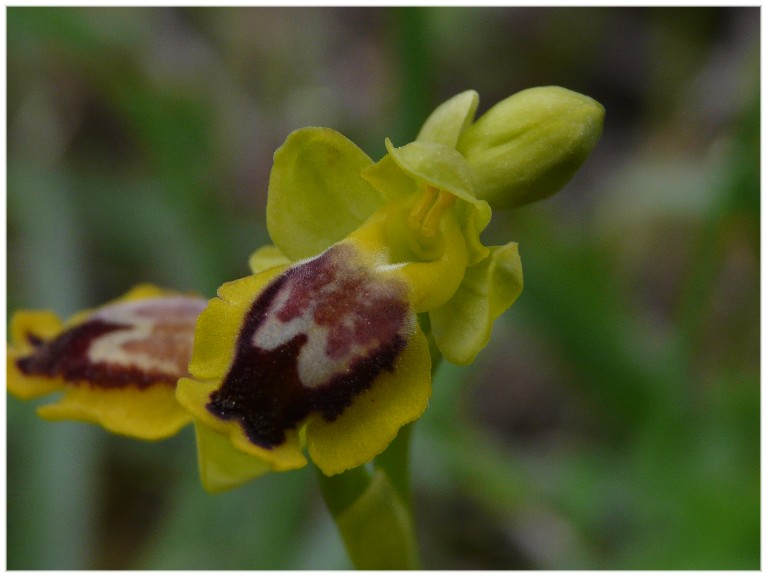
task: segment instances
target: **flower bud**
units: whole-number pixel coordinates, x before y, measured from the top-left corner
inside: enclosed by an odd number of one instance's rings
[[[591,98],[560,87],[551,86],[533,88],[522,91],[498,103],[462,133],[457,148],[466,159],[470,167],[477,197],[488,201],[495,208],[512,208],[550,196],[563,187],[590,154],[601,135],[604,115],[604,107]]]

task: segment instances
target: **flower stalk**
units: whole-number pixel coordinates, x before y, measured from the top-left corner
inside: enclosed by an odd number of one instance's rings
[[[385,451],[377,457],[371,465],[357,467],[335,476],[326,476],[317,470],[322,495],[338,529],[349,557],[356,569],[389,570],[417,569],[421,568],[412,504],[410,473],[410,457],[411,435],[414,424],[409,424],[403,428]]]

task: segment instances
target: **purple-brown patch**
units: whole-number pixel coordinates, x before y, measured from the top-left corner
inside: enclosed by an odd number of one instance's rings
[[[53,378],[59,377],[71,384],[87,384],[101,388],[118,388],[133,386],[141,389],[157,384],[174,386],[178,378],[187,375],[187,366],[191,356],[196,319],[206,305],[206,301],[200,298],[183,296],[168,296],[121,302],[103,307],[81,323],[65,330],[53,339],[45,341],[30,334],[27,339],[36,348],[31,354],[15,361],[21,373]]]
[[[239,420],[248,438],[256,445],[268,448],[284,443],[286,430],[294,428],[311,413],[319,413],[328,421],[334,420],[384,371],[392,371],[414,328],[415,318],[407,300],[407,286],[402,281],[380,273],[361,259],[353,245],[341,244],[335,246],[314,259],[295,265],[273,280],[255,300],[245,318],[237,343],[233,363],[220,388],[211,395],[208,410],[220,418]]]

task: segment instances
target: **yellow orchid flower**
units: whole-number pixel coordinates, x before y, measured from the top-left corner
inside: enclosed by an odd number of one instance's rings
[[[478,101],[475,92],[462,93],[437,109],[427,120],[416,141],[398,148],[386,140],[387,155],[376,164],[343,135],[326,128],[306,128],[292,133],[275,155],[269,186],[267,223],[274,245],[258,250],[250,259],[253,275],[223,285],[199,318],[188,376],[178,382],[177,399],[194,417],[202,482],[211,492],[230,488],[269,471],[291,470],[305,465],[304,443],[314,464],[329,476],[370,461],[387,447],[402,426],[416,419],[425,411],[431,391],[431,359],[423,322],[444,358],[459,364],[470,363],[489,340],[493,321],[520,295],[523,281],[517,244],[485,247],[478,236],[491,219],[491,207],[483,197],[511,194],[513,205],[551,194],[566,181],[598,139],[603,108],[589,98],[555,87],[532,96],[542,97],[545,110],[529,118],[526,109],[534,105],[529,94],[516,95],[486,113],[506,124],[472,122]],[[508,151],[521,155],[513,140],[525,137],[548,142],[530,156],[508,159]],[[509,161],[525,165],[524,181],[510,182]]]
[[[175,383],[186,371],[191,352],[196,318],[207,303],[204,299],[165,290],[147,284],[138,286],[122,297],[97,309],[77,314],[64,323],[51,311],[20,311],[13,315],[10,328],[12,343],[8,348],[7,385],[9,392],[22,399],[34,398],[61,391],[60,399],[37,409],[41,417],[51,420],[73,419],[99,424],[109,431],[146,440],[155,440],[171,436],[191,421],[190,415],[175,401]]]

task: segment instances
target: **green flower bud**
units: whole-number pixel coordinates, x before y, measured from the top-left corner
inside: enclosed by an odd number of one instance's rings
[[[550,196],[562,188],[590,154],[601,135],[604,115],[604,107],[591,98],[560,87],[551,86],[533,88],[522,91],[498,103],[461,134],[457,148],[466,159],[470,168],[477,197],[489,201],[493,207],[512,208]]]

